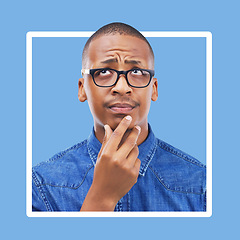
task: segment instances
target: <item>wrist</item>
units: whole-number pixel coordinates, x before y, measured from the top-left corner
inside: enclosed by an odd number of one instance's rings
[[[99,193],[95,190],[93,186],[91,186],[85,199],[81,209],[80,211],[114,211],[117,201],[112,199],[105,194]]]

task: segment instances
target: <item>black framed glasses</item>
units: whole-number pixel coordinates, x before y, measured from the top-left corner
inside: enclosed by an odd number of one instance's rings
[[[114,69],[108,68],[100,68],[96,69],[82,69],[82,75],[85,74],[89,74],[91,75],[94,82],[98,87],[111,87],[115,85],[119,79],[120,75],[124,74],[127,82],[129,86],[136,88],[143,88],[147,87],[150,83],[154,74],[154,70],[145,69],[141,69],[137,68],[126,71],[119,71]]]

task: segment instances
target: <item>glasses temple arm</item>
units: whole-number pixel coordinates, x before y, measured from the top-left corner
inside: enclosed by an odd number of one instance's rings
[[[81,72],[82,76],[84,74],[90,74],[90,69],[82,69]]]

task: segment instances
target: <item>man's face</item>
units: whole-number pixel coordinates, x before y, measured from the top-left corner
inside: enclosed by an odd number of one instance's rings
[[[131,115],[133,119],[131,123],[130,128],[136,125],[143,127],[147,127],[147,117],[150,107],[151,100],[156,101],[157,99],[157,81],[154,77],[150,83],[151,84],[144,88],[138,88],[130,87],[127,82],[124,75],[120,75],[118,82],[113,87],[99,87],[95,85],[90,74],[86,74],[83,79],[79,79],[79,100],[83,101],[87,100],[94,119],[95,130],[99,127],[103,128],[103,125],[107,124],[114,130],[120,122],[123,117],[127,115]],[[99,37],[91,42],[88,51],[88,57],[86,60],[85,69],[105,68],[110,68],[118,70],[129,70],[135,68],[149,69],[154,70],[154,61],[147,43],[141,39],[131,36],[115,34],[117,35],[104,35]]]

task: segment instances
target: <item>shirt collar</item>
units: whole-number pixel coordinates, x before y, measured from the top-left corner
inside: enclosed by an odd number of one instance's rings
[[[138,158],[141,160],[141,164],[139,172],[140,175],[144,176],[147,169],[155,153],[157,145],[157,141],[153,132],[149,124],[148,123],[148,127],[149,131],[148,136],[144,142],[138,146],[139,148],[139,154]],[[87,145],[89,154],[92,161],[94,165],[95,166],[98,154],[101,148],[101,144],[96,137],[93,129],[90,135],[87,140]]]

